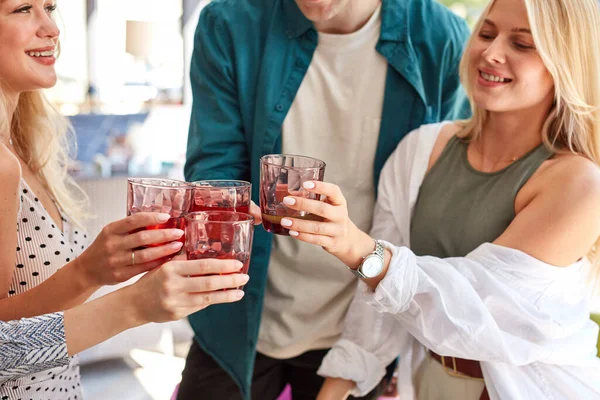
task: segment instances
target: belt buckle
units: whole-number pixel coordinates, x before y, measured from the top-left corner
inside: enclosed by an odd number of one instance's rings
[[[444,372],[453,377],[455,377],[465,379],[469,379],[481,381],[484,381],[484,379],[473,377],[472,377],[457,370],[456,359],[455,357],[450,357],[452,360],[452,369],[449,368],[446,364],[446,357],[440,355]]]

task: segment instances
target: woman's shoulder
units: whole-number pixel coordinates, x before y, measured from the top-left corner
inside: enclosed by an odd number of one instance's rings
[[[541,181],[546,189],[553,189],[557,191],[563,191],[567,194],[585,194],[586,192],[593,193],[597,192],[600,196],[600,166],[584,156],[573,154],[558,154],[545,162],[541,169],[538,180]]]
[[[428,164],[431,157],[437,158],[450,139],[460,130],[460,122],[444,121],[437,123],[422,125],[407,134],[399,143],[388,159],[382,170],[380,182],[387,181],[397,182],[402,177],[409,180],[424,175],[429,168]]]
[[[600,209],[596,204],[600,204],[600,166],[584,156],[573,154],[557,154],[540,165],[538,172],[531,178],[531,186],[530,197],[537,197],[541,195],[546,198],[564,199],[563,203],[565,208],[571,207],[575,204],[579,204],[584,207],[585,202],[584,199],[598,199],[597,203],[593,200],[588,203],[593,209]]]
[[[562,203],[566,209],[572,206],[574,201],[578,203],[577,199],[592,198],[597,198],[600,205],[600,166],[583,156],[574,154],[562,154],[558,153],[543,163],[523,188],[516,199],[515,206],[517,213],[537,198],[544,199],[564,199]],[[562,211],[556,210],[557,214]]]
[[[429,160],[427,170],[428,170],[434,165],[441,155],[444,149],[448,143],[463,127],[459,122],[448,122],[442,124],[433,147]]]
[[[589,159],[585,157],[577,155],[565,155],[556,157],[555,163],[548,172],[548,180],[556,179],[551,189],[558,196],[562,192],[566,192],[564,195],[571,199],[581,199],[579,203],[583,209],[588,209],[591,215],[596,215],[600,217],[600,185],[600,166]]]
[[[408,133],[398,144],[396,148],[389,158],[386,166],[383,170],[396,170],[401,167],[415,162],[427,164],[426,161],[433,157],[437,158],[450,139],[460,130],[460,122],[445,121],[435,123],[422,125]]]
[[[495,243],[518,249],[549,264],[559,266],[567,266],[584,256],[600,237],[600,167],[587,158],[572,154],[558,154],[543,163],[519,193],[515,203],[516,217],[508,228]]]

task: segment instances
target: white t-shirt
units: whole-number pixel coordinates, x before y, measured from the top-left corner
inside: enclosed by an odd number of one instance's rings
[[[370,229],[375,200],[373,176],[375,156],[380,128],[388,61],[375,50],[381,31],[381,5],[360,30],[351,34],[337,35],[319,33],[319,41],[310,65],[283,125],[282,138],[282,153],[305,155],[326,161],[325,181],[338,184],[348,201],[350,217],[359,228],[365,231]],[[341,262],[318,247],[301,242],[294,238],[275,235],[271,254],[262,320],[257,348],[259,352],[274,358],[291,358],[310,350],[330,348],[341,335],[343,319],[355,290],[356,280],[350,272],[340,273],[348,268]]]

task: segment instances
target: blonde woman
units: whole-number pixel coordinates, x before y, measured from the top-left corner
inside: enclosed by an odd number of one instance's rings
[[[91,245],[80,224],[85,214],[82,196],[76,196],[77,188],[66,172],[68,163],[64,121],[46,103],[40,89],[52,87],[56,81],[54,65],[58,51],[59,31],[53,19],[56,3],[48,0],[0,0],[0,153],[0,320],[9,321],[73,309],[52,317],[61,320],[65,332],[40,329],[21,330],[18,338],[7,334],[6,325],[1,326],[0,339],[3,367],[0,395],[1,399],[81,399],[77,358],[66,357],[103,340],[125,329],[150,321],[159,322],[181,318],[210,304],[237,301],[244,295],[240,290],[212,292],[224,288],[235,288],[246,282],[248,277],[241,274],[187,278],[187,276],[239,271],[241,264],[229,262],[199,262],[176,259],[151,272],[134,285],[88,304],[80,305],[99,287],[125,281],[134,276],[153,269],[161,264],[160,260],[177,252],[182,246],[174,241],[182,236],[182,230],[145,231],[129,235],[132,230],[166,221],[167,214],[141,213],[108,225]],[[38,368],[30,368],[40,357],[56,361],[56,368],[29,374]],[[23,365],[19,363],[19,347],[28,342],[33,346]],[[52,337],[62,343],[45,351],[38,351],[50,343]],[[165,242],[163,246],[134,250],[146,245]],[[6,381],[6,365],[10,366],[12,380]]]
[[[319,373],[327,378],[318,399],[342,399],[349,393],[360,396],[373,388],[384,374],[384,367],[399,354],[400,399],[600,399],[600,359],[596,358],[597,325],[590,320],[589,299],[591,274],[598,274],[598,260],[595,250],[600,233],[600,54],[600,13],[597,0],[495,0],[485,9],[462,59],[462,80],[471,100],[474,113],[472,120],[423,126],[404,138],[382,171],[372,233],[360,232],[348,218],[346,200],[336,185],[307,181],[305,189],[328,196],[327,203],[292,197],[284,199],[289,207],[323,216],[324,222],[284,219],[280,222],[299,240],[319,245],[345,263],[362,280],[346,318],[344,334],[324,360]]]

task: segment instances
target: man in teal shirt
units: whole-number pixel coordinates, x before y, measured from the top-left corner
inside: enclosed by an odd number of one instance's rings
[[[202,12],[196,33],[191,69],[193,104],[185,172],[186,180],[235,179],[252,181],[254,201],[258,200],[260,156],[272,153],[300,153],[327,161],[326,180],[346,185],[353,192],[354,214],[363,218],[362,227],[368,230],[380,169],[403,136],[423,124],[468,116],[468,106],[459,85],[458,66],[468,29],[464,21],[433,0],[213,0]],[[337,338],[355,283],[351,276],[341,282],[329,279],[330,261],[322,254],[290,242],[291,238],[275,237],[256,227],[250,275],[243,300],[235,304],[214,306],[189,317],[196,336],[186,362],[178,399],[247,399],[274,400],[287,382],[292,384],[294,400],[314,399],[323,379],[315,374],[326,351]]]

